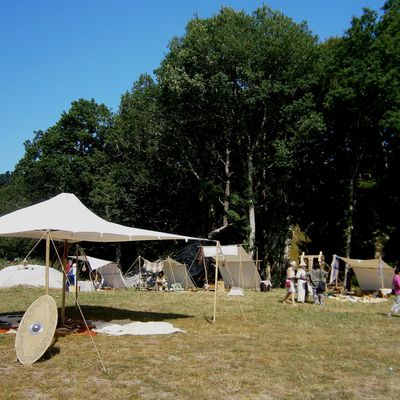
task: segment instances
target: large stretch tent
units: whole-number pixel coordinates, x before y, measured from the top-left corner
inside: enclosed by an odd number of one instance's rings
[[[85,207],[74,194],[62,193],[52,198],[31,206],[18,210],[0,217],[0,237],[14,237],[38,239],[46,239],[46,263],[47,271],[45,279],[45,287],[48,292],[50,253],[50,241],[63,241],[65,245],[63,265],[67,256],[67,248],[69,243],[82,241],[101,242],[114,242],[160,240],[205,240],[198,238],[129,227],[104,220]],[[61,318],[63,322],[65,305],[65,290],[63,290],[63,300]],[[62,287],[65,288],[65,274]]]

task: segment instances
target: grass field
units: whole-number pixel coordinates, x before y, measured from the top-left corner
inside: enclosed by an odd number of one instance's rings
[[[247,291],[244,298],[228,297],[226,292],[218,293],[218,305],[215,325],[210,323],[213,311],[213,292],[153,292],[137,291],[133,290],[80,293],[79,302],[87,319],[130,319],[136,321],[167,321],[186,332],[171,335],[133,336],[115,336],[95,335],[94,340],[107,371],[102,371],[100,360],[89,337],[77,335],[59,336],[41,360],[30,366],[21,365],[17,360],[14,345],[15,335],[0,334],[0,395],[1,399],[122,399],[379,399],[399,399],[400,359],[399,337],[400,317],[386,318],[394,298],[378,304],[349,303],[327,298],[325,308],[304,303],[294,307],[280,303],[285,293],[283,289],[276,289],[268,293]],[[0,289],[0,315],[22,312],[44,291],[36,289]],[[67,316],[77,316],[72,295],[67,294]],[[60,305],[60,292],[49,292]]]

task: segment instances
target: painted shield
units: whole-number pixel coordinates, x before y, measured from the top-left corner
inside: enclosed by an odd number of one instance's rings
[[[32,364],[42,357],[52,342],[57,324],[58,316],[57,306],[55,301],[50,295],[43,295],[33,302],[24,315],[19,325],[15,342],[15,347],[18,360],[23,364]]]

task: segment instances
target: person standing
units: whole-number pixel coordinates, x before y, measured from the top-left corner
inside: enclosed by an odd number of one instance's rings
[[[286,275],[285,286],[287,290],[287,293],[285,297],[282,301],[282,303],[286,303],[288,298],[291,297],[292,305],[295,305],[295,281],[296,271],[295,273],[296,262],[294,261],[290,261],[289,265],[286,271]]]
[[[323,300],[326,284],[326,276],[329,274],[323,269],[318,261],[314,261],[312,269],[309,274],[310,283],[312,285],[314,304],[325,305]]]
[[[77,267],[76,263],[73,263],[67,275],[67,278],[69,282],[69,286],[74,286],[75,284],[76,277]]]
[[[307,284],[307,277],[306,272],[303,265],[300,262],[299,268],[297,271],[296,275],[297,283],[297,302],[301,302],[302,303],[306,302]]]
[[[65,266],[66,285],[66,291],[69,291],[70,281],[69,279],[70,273],[72,266],[72,260],[68,260]]]
[[[399,313],[400,311],[400,267],[396,267],[395,269],[393,278],[392,283],[392,292],[395,296],[395,301],[389,313],[388,312],[388,317],[391,317],[393,313]]]

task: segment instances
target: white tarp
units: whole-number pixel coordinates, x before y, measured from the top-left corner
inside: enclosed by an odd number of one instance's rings
[[[223,246],[203,246],[203,251],[204,257],[209,257],[216,258],[216,255],[223,256],[221,255],[227,256],[229,255],[234,256],[238,255],[238,246],[236,245],[225,245]]]
[[[89,256],[83,255],[81,255],[77,257],[75,256],[69,256],[69,258],[74,259],[78,258],[79,261],[87,262],[92,270],[96,270],[108,264],[112,263],[112,261],[105,260]]]
[[[18,286],[23,286],[44,287],[46,266],[38,265],[26,264],[28,265],[18,265],[10,266],[0,270],[0,287],[3,288]],[[59,271],[49,267],[49,287],[60,289],[62,288],[63,274]]]
[[[359,286],[361,290],[378,290],[384,288],[391,288],[394,271],[394,269],[380,259],[372,259],[362,260],[339,257],[342,260],[348,264],[353,270],[356,276]]]
[[[67,193],[62,193],[48,200],[13,212],[0,217],[0,236],[9,237],[18,237],[40,239],[49,231],[52,239],[62,241],[67,240],[71,242],[85,241],[100,242],[142,241],[153,240],[205,240],[197,238],[129,227],[104,220],[85,207],[75,195]]]
[[[93,323],[96,328],[92,331],[105,334],[114,336],[129,335],[152,335],[169,334],[179,332],[186,332],[175,327],[170,323],[166,322],[138,322],[122,323],[117,323],[113,321],[108,322],[100,321],[94,321]]]

